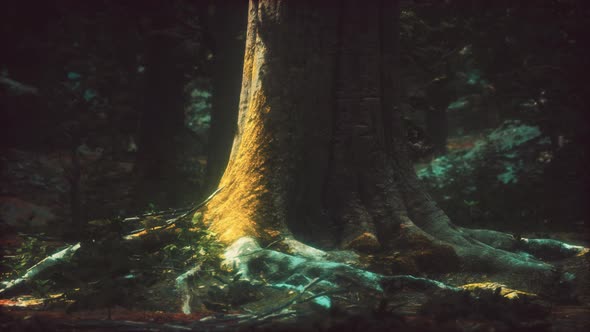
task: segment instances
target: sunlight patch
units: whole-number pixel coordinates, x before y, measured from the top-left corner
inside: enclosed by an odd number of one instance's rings
[[[513,289],[507,287],[503,284],[492,282],[483,282],[481,283],[473,283],[460,286],[462,288],[469,291],[474,291],[478,289],[489,290],[499,292],[499,295],[505,298],[510,299],[517,299],[523,297],[536,297],[536,294],[522,291]]]

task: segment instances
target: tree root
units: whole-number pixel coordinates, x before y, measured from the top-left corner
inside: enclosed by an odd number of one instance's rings
[[[523,251],[542,259],[560,259],[575,256],[581,256],[588,253],[589,249],[582,246],[571,245],[563,242],[551,239],[535,239],[516,237],[510,234],[497,231],[482,229],[477,229],[459,228],[462,232],[467,234],[480,242],[487,244],[495,248],[510,251]]]
[[[385,276],[354,267],[349,264],[330,260],[330,256],[345,261],[347,256],[342,252],[332,255],[316,249],[316,255],[306,257],[296,256],[273,250],[261,248],[253,238],[242,237],[227,248],[223,264],[235,273],[240,274],[243,279],[256,283],[264,283],[270,287],[297,289],[302,293],[308,292],[313,285],[315,293],[310,292],[312,297],[320,293],[338,291],[346,284],[378,292],[392,291],[402,288],[408,288],[418,290],[436,290],[458,291],[462,289],[433,280],[406,275],[394,276]],[[353,260],[357,258],[352,252],[348,259]]]
[[[456,226],[450,221],[448,217],[422,189],[419,184],[409,181],[405,199],[408,207],[410,224],[415,228],[435,239],[452,246],[466,270],[499,273],[509,273],[522,279],[521,284],[537,285],[536,291],[549,287],[557,281],[570,279],[560,275],[553,265],[540,260],[549,256],[564,258],[564,257],[584,254],[588,249],[578,246],[573,246],[554,240],[532,239],[517,239],[509,234],[488,230],[473,230]]]
[[[331,307],[331,300],[340,297],[333,295],[352,292],[370,293],[374,292],[393,296],[402,291],[436,293],[439,297],[445,294],[463,299],[468,302],[478,304],[483,291],[491,295],[497,294],[504,302],[526,297],[534,298],[534,294],[509,289],[501,284],[482,283],[456,287],[436,280],[408,275],[387,276],[371,272],[343,263],[330,260],[331,253],[318,250],[321,254],[308,257],[295,256],[274,250],[263,248],[251,237],[242,237],[227,248],[223,264],[239,277],[242,281],[262,287],[291,290],[295,294],[282,300],[270,301],[271,305],[245,315],[222,318],[212,316],[205,319],[207,323],[223,324],[232,320],[241,326],[252,324],[260,324],[278,319],[299,317],[302,312],[301,304],[318,300],[316,304],[325,307]],[[490,301],[489,295],[484,301]]]

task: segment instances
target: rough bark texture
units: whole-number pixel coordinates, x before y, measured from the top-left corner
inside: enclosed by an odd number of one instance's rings
[[[252,236],[267,244],[293,235],[307,243],[367,250],[399,246],[409,239],[420,239],[454,251],[467,267],[485,270],[518,270],[548,274],[552,266],[529,257],[494,248],[477,239],[490,237],[484,232],[472,232],[456,227],[424,191],[407,157],[399,113],[395,109],[397,91],[396,70],[398,47],[397,19],[399,10],[395,1],[344,1],[337,3],[310,1],[252,0],[250,4],[238,127],[228,165],[219,185],[223,190],[209,204],[205,216],[211,227],[228,244],[244,236]]]
[[[394,7],[376,2],[371,7],[352,2],[342,6],[326,3],[320,5],[304,1],[287,4],[281,1],[255,2],[250,3],[248,30],[238,128],[229,163],[220,185],[225,189],[209,206],[208,216],[216,222],[212,226],[229,242],[250,232],[259,237],[269,230],[267,240],[290,230],[304,237],[345,226],[345,236],[350,241],[361,235],[370,239],[366,244],[377,245],[375,222],[390,224],[394,215],[385,201],[391,167],[387,160],[392,141],[395,91],[393,76],[396,46],[394,24],[390,20],[396,17]],[[228,213],[236,215],[228,225],[224,221]],[[245,232],[236,230],[244,227],[251,229]],[[384,20],[374,18],[386,17],[390,19]]]

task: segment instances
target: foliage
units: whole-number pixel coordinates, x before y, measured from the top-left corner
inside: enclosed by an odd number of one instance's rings
[[[11,281],[23,275],[29,269],[39,262],[58,250],[56,243],[43,240],[40,238],[45,234],[39,234],[37,237],[22,235],[23,239],[21,244],[15,251],[15,255],[6,257],[2,262],[2,265],[8,267],[9,271],[2,273],[1,281]],[[44,273],[43,275],[29,282],[27,286],[31,295],[36,298],[48,298],[51,291],[55,289],[56,283],[51,277],[50,273]]]
[[[70,310],[92,307],[111,307],[115,305],[129,305],[143,300],[151,286],[160,282],[171,282],[181,273],[195,266],[201,266],[203,271],[218,268],[220,264],[221,245],[216,241],[216,237],[203,226],[199,218],[194,221],[180,221],[174,226],[175,239],[160,246],[151,248],[143,246],[137,247],[122,238],[117,228],[114,232],[108,232],[99,239],[86,244],[85,248],[72,263],[75,273],[67,275],[62,274],[68,281],[67,297],[76,301]],[[161,230],[154,221],[151,228],[147,228],[147,238],[151,234],[158,237]]]
[[[168,283],[172,285],[179,274],[196,266],[200,267],[198,277],[204,277],[219,269],[221,260],[222,246],[211,232],[203,225],[201,217],[198,212],[193,219],[187,218],[178,221],[173,228],[174,237],[157,243],[155,247],[149,244],[149,237],[159,238],[166,229],[161,227],[166,218],[151,218],[150,225],[146,225],[146,240],[139,241],[131,241],[124,238],[129,228],[120,220],[102,220],[89,223],[88,233],[79,250],[72,259],[46,271],[41,275],[28,283],[28,287],[34,296],[48,299],[50,294],[63,293],[61,299],[69,302],[68,311],[97,308],[111,308],[116,305],[126,306],[142,302],[152,286],[157,283]],[[11,280],[23,274],[28,268],[50,255],[56,249],[37,238],[26,238],[14,257],[6,262],[11,264],[12,272],[2,276],[7,280]]]
[[[188,101],[185,108],[186,120],[187,127],[197,133],[202,134],[205,130],[209,129],[211,118],[210,111],[211,113],[211,96],[209,82],[202,79],[197,79],[190,82],[187,85],[185,90],[188,90]]]
[[[463,226],[510,229],[516,232],[530,231],[572,227],[585,213],[576,207],[585,199],[583,178],[563,178],[563,172],[571,172],[572,164],[585,160],[571,144],[560,148],[554,148],[550,143],[550,139],[542,133],[538,127],[517,121],[507,121],[497,128],[488,132],[484,138],[473,137],[468,148],[455,150],[434,160],[426,166],[417,167],[417,174],[425,182],[429,191],[453,221]],[[566,187],[566,195],[556,195],[550,188]]]
[[[447,108],[449,134],[461,134],[495,127],[507,119],[519,119],[535,125],[556,144],[559,134],[582,143],[588,130],[588,122],[584,121],[585,97],[589,92],[584,76],[578,74],[589,66],[582,41],[589,17],[588,10],[582,1],[562,1],[540,0],[537,6],[531,7],[522,2],[503,2],[499,5],[489,5],[484,2],[469,2],[461,0],[452,0],[441,2],[412,2],[401,8],[401,107],[419,125],[431,109]]]
[[[518,154],[522,152],[516,148],[523,144],[539,137],[541,133],[537,127],[523,124],[517,121],[507,121],[503,125],[489,133],[486,138],[475,142],[472,149],[459,151],[434,159],[427,168],[420,169],[417,173],[421,179],[429,179],[431,185],[439,187],[446,186],[457,180],[458,177],[472,177],[476,167],[487,161],[494,160],[495,165],[501,165],[500,169],[501,173],[497,173],[497,179],[506,184],[511,182],[518,183],[518,174],[525,168]]]
[[[177,236],[174,242],[163,247],[156,255],[161,260],[162,264],[167,264],[175,270],[183,271],[191,267],[200,266],[205,269],[219,267],[221,260],[222,250],[223,246],[217,240],[216,236],[213,232],[209,231],[202,221],[201,214],[197,212],[192,221],[184,221],[177,225]]]
[[[428,166],[417,171],[418,176],[425,181],[430,191],[456,223],[472,226],[498,227],[498,223],[509,222],[515,218],[522,219],[523,215],[510,215],[519,211],[518,206],[525,206],[520,196],[513,196],[512,200],[507,200],[507,195],[515,195],[525,190],[533,183],[538,182],[544,166],[536,160],[545,147],[537,127],[526,125],[516,121],[508,121],[488,134],[484,139],[475,140],[471,149],[458,150],[433,160]],[[514,208],[506,208],[510,204],[515,204]]]

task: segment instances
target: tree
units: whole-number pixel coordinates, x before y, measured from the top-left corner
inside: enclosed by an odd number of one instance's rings
[[[462,265],[473,270],[537,272],[544,277],[551,275],[551,264],[509,251],[514,249],[534,251],[538,248],[565,248],[562,244],[549,240],[516,239],[511,235],[494,231],[465,229],[454,225],[423,189],[408,159],[400,115],[396,108],[397,92],[398,22],[399,10],[397,1],[346,1],[339,3],[304,1],[250,0],[238,127],[229,161],[219,185],[222,190],[208,205],[204,218],[224,243],[230,244],[243,236],[250,236],[265,244],[295,237],[303,242],[328,247],[338,245],[342,247],[368,251],[398,247],[409,242],[426,242],[451,250]],[[570,254],[581,252],[581,247],[568,247]]]

